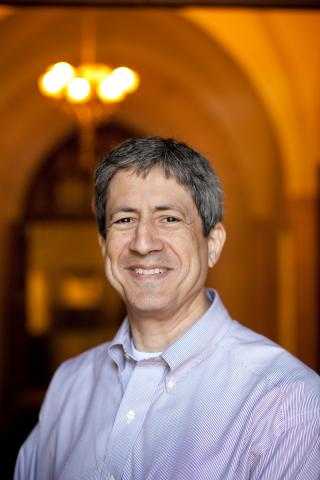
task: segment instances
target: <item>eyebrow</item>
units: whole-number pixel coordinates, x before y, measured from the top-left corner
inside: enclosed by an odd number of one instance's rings
[[[139,211],[140,210],[124,205],[120,207],[111,212],[110,217],[111,217],[120,212],[129,213],[138,213]],[[182,213],[183,213],[181,207],[180,209],[177,205],[171,204],[164,204],[166,205],[160,205],[156,206],[153,210],[156,211],[160,211],[177,210]]]

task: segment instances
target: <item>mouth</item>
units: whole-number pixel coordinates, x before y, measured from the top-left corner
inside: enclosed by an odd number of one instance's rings
[[[159,267],[155,266],[149,267],[137,266],[133,266],[128,269],[132,276],[137,279],[139,280],[150,279],[161,279],[166,277],[170,270],[171,269],[169,269],[165,267]]]

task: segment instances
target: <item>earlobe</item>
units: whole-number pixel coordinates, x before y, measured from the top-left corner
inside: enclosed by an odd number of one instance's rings
[[[223,248],[225,242],[226,236],[226,232],[224,227],[221,223],[217,223],[211,230],[208,237],[208,266],[211,268],[216,264],[219,258]]]

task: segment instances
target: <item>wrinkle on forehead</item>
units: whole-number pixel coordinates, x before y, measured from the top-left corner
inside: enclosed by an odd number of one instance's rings
[[[193,197],[189,189],[185,186],[180,184],[173,175],[167,178],[164,174],[161,168],[157,168],[155,167],[145,176],[138,175],[134,170],[119,170],[114,176],[109,185],[108,192],[108,199],[110,202],[110,193],[117,187],[126,191],[132,187],[136,182],[137,186],[137,197],[139,193],[145,193],[145,195],[152,195],[156,198],[155,194],[159,194],[160,199],[154,203],[161,204],[173,204],[178,208],[178,202],[183,204],[191,202],[194,206],[196,208]],[[144,187],[145,192],[141,192],[141,187]],[[123,179],[128,180],[123,183]],[[169,190],[166,188],[170,184]],[[153,177],[151,181],[149,176]]]
[[[176,185],[184,190],[191,198],[195,205],[194,199],[192,193],[190,189],[187,185],[183,184],[170,168],[169,168],[160,164],[147,169],[137,168],[132,167],[120,169],[115,173],[111,179],[106,192],[106,200],[108,200],[109,193],[110,187],[112,184],[114,179],[121,175],[127,175],[131,177],[135,177],[144,179],[148,178],[150,174],[157,172],[166,180],[170,181],[170,180],[174,181]]]

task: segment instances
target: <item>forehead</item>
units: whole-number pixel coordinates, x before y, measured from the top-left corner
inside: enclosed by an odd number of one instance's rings
[[[127,204],[129,201],[133,203],[145,202],[149,204],[162,202],[173,203],[186,208],[195,208],[194,202],[191,193],[186,187],[179,184],[174,176],[166,177],[162,169],[157,166],[149,171],[147,175],[143,174],[138,174],[132,170],[121,170],[116,173],[109,184],[107,196],[107,210],[121,203]]]

